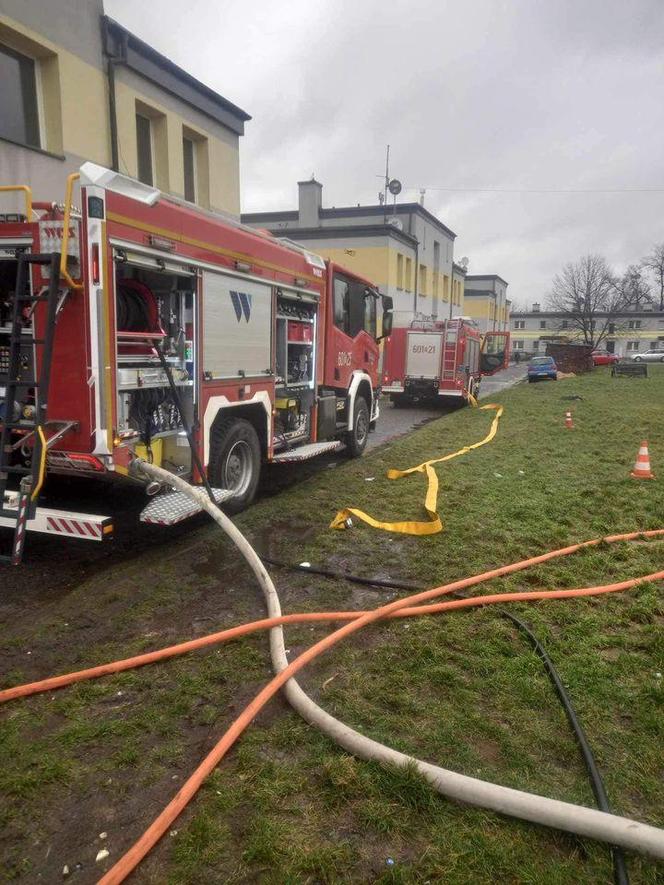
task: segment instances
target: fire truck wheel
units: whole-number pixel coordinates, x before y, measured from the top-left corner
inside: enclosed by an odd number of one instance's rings
[[[366,399],[357,395],[354,406],[353,430],[346,434],[346,445],[349,456],[353,458],[361,456],[366,446],[369,432],[369,411]]]
[[[211,432],[211,455],[208,471],[211,485],[216,488],[235,489],[236,495],[224,504],[224,510],[235,514],[249,506],[255,495],[259,480],[261,464],[261,451],[260,444],[256,431],[250,422],[244,419],[233,418],[214,423]]]

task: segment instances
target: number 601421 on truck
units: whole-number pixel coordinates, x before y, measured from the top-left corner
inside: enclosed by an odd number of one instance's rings
[[[0,525],[15,529],[11,561],[20,561],[25,530],[100,540],[112,531],[109,517],[41,507],[38,496],[48,472],[136,483],[131,464],[138,455],[198,484],[205,474],[218,500],[231,512],[245,508],[255,496],[262,464],[302,461],[344,447],[352,457],[361,455],[378,414],[378,326],[387,335],[391,328],[391,302],[368,281],[295,245],[210,214],[89,162],[80,171],[80,211],[71,207],[75,176],[70,176],[64,207],[33,202],[30,188],[16,185],[25,198],[25,212],[0,215]],[[145,489],[153,495],[140,517],[146,522],[171,524],[192,515],[192,504],[180,494],[151,485]]]

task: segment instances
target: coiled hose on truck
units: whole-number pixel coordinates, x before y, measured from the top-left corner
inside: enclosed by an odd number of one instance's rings
[[[397,600],[370,612],[309,613],[283,616],[274,584],[254,550],[232,522],[209,499],[206,493],[164,470],[141,462],[139,466],[145,475],[190,495],[218,524],[238,548],[258,580],[266,600],[268,618],[145,655],[1,692],[0,701],[48,690],[80,680],[135,667],[244,634],[269,627],[271,656],[277,674],[254,698],[142,836],[100,881],[104,885],[122,882],[161,838],[236,740],[266,704],[283,687],[288,700],[299,714],[346,750],[359,757],[397,766],[413,765],[438,792],[451,798],[536,823],[585,836],[664,859],[664,830],[631,819],[494,784],[453,772],[398,752],[359,733],[322,710],[304,692],[292,677],[314,658],[365,625],[390,616],[415,616],[451,609],[524,600],[572,598],[621,591],[645,582],[664,579],[664,571],[608,585],[568,590],[496,594],[419,606],[415,605],[551,559],[605,542],[662,537],[664,529],[610,536],[562,548]],[[312,622],[327,620],[350,621],[288,663],[281,628],[282,623]]]

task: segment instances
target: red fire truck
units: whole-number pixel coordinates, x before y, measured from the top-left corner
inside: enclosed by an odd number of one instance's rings
[[[206,475],[218,501],[234,513],[254,499],[262,463],[298,462],[345,446],[351,457],[361,455],[378,414],[378,358],[377,313],[381,309],[383,333],[391,328],[391,299],[378,293],[370,282],[299,247],[201,210],[117,173],[87,162],[68,182],[64,207],[33,202],[27,186],[2,188],[24,191],[25,213],[0,215],[0,526],[16,527],[13,560],[19,561],[25,529],[99,541],[113,531],[110,518],[39,507],[39,495],[46,472],[136,483],[130,466],[137,455],[199,484]],[[147,523],[172,524],[193,514],[192,505],[181,494],[151,484],[145,491],[153,495],[140,517]],[[80,176],[80,212],[72,208],[72,188]]]
[[[408,327],[393,329],[385,343],[383,357],[383,392],[388,393],[396,406],[405,406],[422,399],[441,398],[453,401],[468,401],[469,396],[478,397],[481,376],[491,374],[508,365],[509,355],[509,332],[488,332],[482,337],[472,319],[462,317],[443,321],[426,318],[415,318]]]

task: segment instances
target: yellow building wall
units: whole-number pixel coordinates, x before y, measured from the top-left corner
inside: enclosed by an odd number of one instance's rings
[[[42,99],[42,148],[55,154],[69,154],[110,168],[111,161],[108,84],[105,72],[7,16],[0,15],[0,42],[37,59]],[[199,201],[204,208],[240,215],[239,137],[229,131],[227,140],[223,140],[117,78],[116,83],[116,107],[118,130],[120,172],[137,177],[136,116],[137,101],[154,120],[155,186],[181,197],[184,193],[183,128],[196,137]]]
[[[482,298],[474,297],[465,299],[464,310],[466,315],[479,320],[492,320],[491,309],[493,305],[492,299],[488,298]]]
[[[396,285],[397,261],[397,250],[381,247],[374,247],[354,248],[350,250],[353,254],[342,248],[330,248],[321,244],[319,248],[308,247],[318,254],[364,277],[378,287],[386,287],[390,285]]]
[[[182,146],[183,131],[198,136],[198,147],[197,151],[198,167],[199,203],[206,208],[239,215],[240,209],[239,178],[239,138],[234,138],[235,144],[227,144],[152,98],[144,95],[134,87],[116,80],[116,106],[120,162],[120,171],[137,178],[138,168],[136,131],[136,111],[151,117],[153,122],[155,165],[155,186],[184,198],[184,164]],[[201,176],[201,150],[207,151],[206,169]]]
[[[0,42],[37,59],[42,97],[42,118],[43,148],[55,154],[70,153],[106,166],[110,165],[110,142],[108,116],[108,96],[105,76],[102,70],[91,65],[13,19],[0,15]]]

